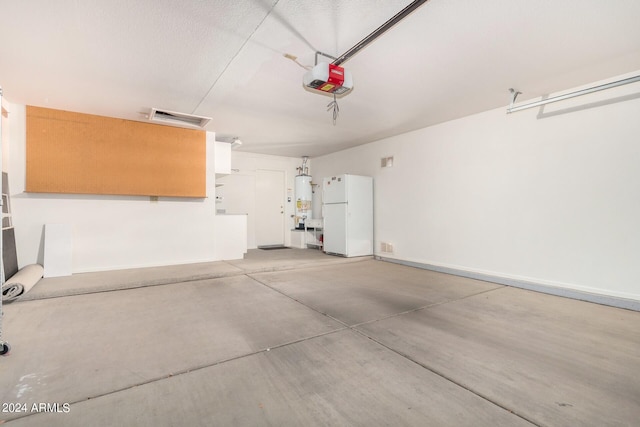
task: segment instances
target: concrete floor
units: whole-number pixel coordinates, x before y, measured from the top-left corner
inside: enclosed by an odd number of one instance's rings
[[[638,426],[640,416],[640,313],[362,258],[350,259],[331,257],[314,250],[252,251],[240,261],[74,275],[68,278],[43,279],[22,300],[5,306],[3,337],[13,346],[10,355],[0,358],[0,422],[13,426],[212,426],[310,426],[314,425],[349,426]]]

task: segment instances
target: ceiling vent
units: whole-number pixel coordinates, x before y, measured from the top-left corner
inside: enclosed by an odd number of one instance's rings
[[[181,125],[203,129],[211,119],[211,118],[164,110],[160,110],[155,108],[152,108],[148,118],[150,121],[173,125]]]

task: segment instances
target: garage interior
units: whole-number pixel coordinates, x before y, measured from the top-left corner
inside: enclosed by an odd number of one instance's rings
[[[0,329],[0,424],[20,426],[151,425],[439,425],[632,426],[640,419],[640,262],[640,120],[640,3],[629,0],[605,3],[594,1],[350,1],[314,2],[287,0],[80,3],[71,1],[22,3],[0,0],[0,88],[3,189],[3,299]],[[373,181],[372,206],[349,222],[370,229],[371,237],[350,239],[365,252],[335,251],[328,185],[364,176]],[[14,299],[6,285],[34,281]],[[339,79],[319,83],[325,69],[339,74]]]

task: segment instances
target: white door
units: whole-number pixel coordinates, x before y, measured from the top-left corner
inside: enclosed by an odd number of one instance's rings
[[[324,228],[323,229],[323,250],[328,253],[347,255],[347,203],[339,203],[337,204],[331,204],[323,205]]]
[[[264,170],[258,170],[256,174],[256,238],[257,246],[271,246],[284,245],[284,218],[285,206],[284,202],[285,184],[284,171]]]

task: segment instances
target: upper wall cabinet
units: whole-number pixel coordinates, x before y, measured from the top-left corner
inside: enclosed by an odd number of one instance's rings
[[[215,169],[216,177],[227,175],[231,173],[231,144],[224,142],[219,141],[215,141],[215,149],[214,153],[215,157]]]

